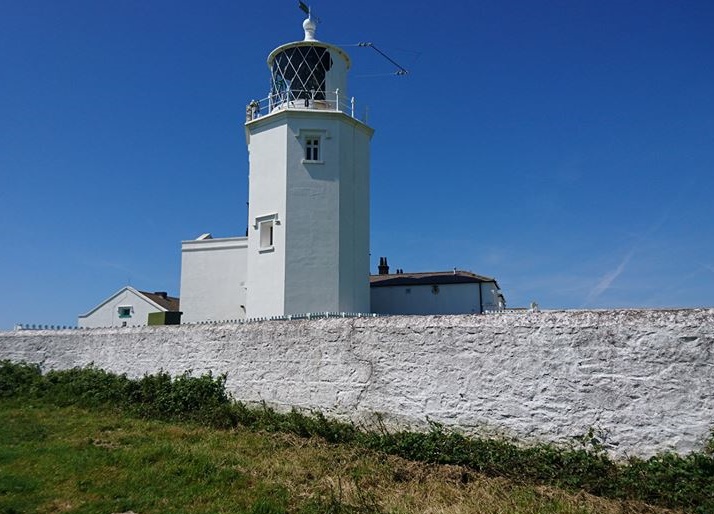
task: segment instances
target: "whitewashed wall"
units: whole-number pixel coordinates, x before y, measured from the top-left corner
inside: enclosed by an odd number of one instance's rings
[[[125,324],[129,326],[147,325],[148,321],[148,314],[156,312],[160,312],[164,310],[148,300],[131,287],[127,287],[116,294],[88,313],[83,315],[78,316],[78,326],[82,328],[113,327],[121,327]],[[132,308],[130,317],[120,318],[118,310],[119,306]]]
[[[287,177],[286,172],[287,156],[284,150],[288,136],[284,113],[254,121],[246,126],[246,137],[249,153],[249,240],[247,262],[247,289],[246,306],[248,318],[282,315],[285,301],[285,285],[286,211]],[[276,214],[279,223],[274,226],[274,247],[268,251],[261,251],[259,226],[256,222],[257,218]]]
[[[479,283],[471,282],[454,284],[439,284],[438,289],[434,289],[432,285],[406,285],[371,287],[371,312],[382,314],[404,314],[415,315],[438,314],[476,314],[481,313],[483,303],[483,311],[494,311],[499,310],[497,287],[494,282]]]
[[[248,239],[242,237],[182,241],[181,288],[180,292],[182,317],[182,322],[187,323],[203,321],[216,321],[242,319],[246,318],[246,284]]]
[[[702,448],[714,423],[714,309],[705,310],[548,312],[466,316],[411,316],[252,323],[240,325],[178,326],[76,331],[24,331],[0,333],[0,359],[37,362],[47,369],[94,365],[136,377],[163,369],[175,375],[186,370],[228,373],[228,387],[238,400],[263,401],[279,407],[313,408],[355,420],[365,420],[375,413],[384,413],[389,421],[423,427],[427,418],[474,433],[499,434],[527,439],[566,442],[592,428],[603,431],[612,454],[647,456],[666,449],[683,453]]]
[[[247,318],[314,312],[369,312],[369,143],[373,130],[341,112],[283,110],[246,123],[250,158],[249,249],[248,253]],[[275,215],[279,221],[274,230],[274,247],[268,250],[260,250],[257,217]],[[320,136],[320,160],[316,162],[305,161],[304,141],[307,135]]]

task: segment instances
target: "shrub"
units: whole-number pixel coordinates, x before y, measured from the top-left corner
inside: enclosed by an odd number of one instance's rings
[[[130,381],[125,375],[116,375],[94,367],[91,365],[85,368],[75,368],[68,370],[50,371],[45,375],[38,392],[47,399],[60,406],[77,405],[83,407],[121,406],[125,403],[126,389]]]
[[[130,409],[144,417],[168,420],[189,421],[196,421],[209,425],[225,428],[235,426],[237,422],[235,413],[231,410],[231,401],[225,390],[226,375],[215,377],[210,373],[194,378],[188,371],[173,379],[167,372],[160,372],[154,375],[147,375],[131,384],[127,402]]]
[[[37,387],[42,381],[41,371],[39,366],[35,364],[18,363],[13,363],[8,360],[2,360],[0,363],[0,398],[7,398],[11,397],[32,395]]]

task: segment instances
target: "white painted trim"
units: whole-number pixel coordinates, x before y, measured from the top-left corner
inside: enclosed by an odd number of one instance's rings
[[[202,240],[196,240],[182,241],[182,245],[181,252],[207,251],[237,248],[246,248],[248,245],[248,237],[233,237],[231,238],[218,238]]]
[[[279,118],[283,117],[310,119],[317,114],[325,118],[332,117],[341,117],[346,122],[352,126],[359,129],[365,133],[371,138],[374,133],[374,129],[360,120],[340,111],[310,111],[303,109],[297,109],[285,108],[264,115],[260,117],[246,122],[244,126],[246,131],[246,142],[249,143],[250,134],[250,130],[257,131],[259,126],[268,121],[273,122],[276,126],[284,122]]]

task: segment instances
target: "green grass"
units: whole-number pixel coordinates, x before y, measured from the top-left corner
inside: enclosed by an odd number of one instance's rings
[[[76,478],[82,489],[122,502],[126,498],[114,489],[95,489],[96,475],[118,473],[117,468],[134,470],[128,478],[111,477],[109,485],[150,491],[176,502],[186,493],[190,498],[210,498],[214,485],[218,490],[209,510],[223,512],[382,512],[385,505],[396,512],[422,512],[424,504],[414,511],[406,504],[373,497],[372,489],[389,489],[393,483],[407,483],[412,474],[379,469],[360,460],[366,454],[369,462],[397,458],[434,465],[458,467],[457,482],[465,486],[474,481],[499,480],[509,492],[507,512],[538,512],[543,499],[542,488],[561,488],[576,496],[585,493],[614,499],[632,510],[632,501],[702,513],[714,511],[714,459],[709,451],[683,456],[664,454],[646,460],[632,459],[622,464],[611,461],[591,436],[567,449],[545,444],[525,447],[509,441],[463,437],[436,424],[426,433],[357,430],[353,425],[331,420],[320,414],[278,413],[268,408],[254,408],[232,401],[225,392],[225,377],[181,375],[173,378],[163,372],[134,380],[92,368],[42,373],[34,366],[0,362],[0,402],[14,412],[0,432],[0,472],[5,461],[25,460],[25,449],[42,447],[50,465],[67,464],[60,477],[97,467],[91,478]],[[233,441],[238,433],[242,439],[260,437],[262,445],[284,440],[287,434],[304,447],[319,443],[333,452],[359,453],[358,463],[317,487],[311,480],[294,490],[291,480],[257,481],[254,464],[240,462],[240,455],[230,449],[217,453],[196,451],[204,445],[226,446],[226,439]],[[36,480],[49,471],[38,464],[35,472],[0,473],[0,499],[36,497],[48,488]],[[91,433],[85,439],[74,437],[75,445],[59,447],[57,435],[86,429]],[[221,503],[225,487],[235,487],[250,492],[228,506]],[[152,439],[151,429],[189,433],[178,441],[168,437]],[[559,498],[541,512],[597,512],[593,510],[562,510]],[[299,476],[302,468],[293,466],[294,455],[284,466],[287,477]],[[101,427],[84,427],[84,423],[98,414],[114,421],[98,421]],[[4,512],[37,510],[31,507],[10,505]],[[371,477],[384,475],[386,482],[373,487]],[[263,462],[262,467],[283,469],[274,462]],[[157,485],[158,477],[169,477],[169,483]],[[148,424],[141,429],[130,429],[143,420]],[[159,499],[150,497],[142,512]],[[189,425],[163,425],[159,422],[189,423]],[[196,505],[185,512],[204,512]],[[48,409],[60,409],[54,414],[47,414]],[[308,471],[314,476],[330,474]]]
[[[651,513],[666,511],[635,503],[604,500],[584,494],[569,494],[558,489],[517,484],[504,479],[484,477],[463,467],[421,464],[349,444],[330,444],[320,438],[306,439],[290,434],[243,429],[223,430],[190,424],[137,419],[115,410],[52,406],[41,400],[0,399],[0,510],[3,514],[26,512],[118,513],[131,511],[142,514],[157,513],[351,513],[484,512],[585,514],[626,512]]]

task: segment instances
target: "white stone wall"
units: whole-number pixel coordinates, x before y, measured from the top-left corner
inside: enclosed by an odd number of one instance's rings
[[[471,433],[498,434],[532,440],[567,442],[593,428],[603,431],[610,451],[617,456],[633,455],[648,456],[665,449],[684,453],[702,448],[714,423],[714,309],[651,311],[570,311],[464,316],[411,316],[268,322],[231,325],[176,326],[77,331],[20,331],[0,334],[0,359],[39,362],[46,369],[89,365],[135,376],[165,370],[175,375],[186,370],[229,374],[227,385],[237,400],[266,401],[271,406],[308,408],[359,421],[382,412],[390,422],[423,427],[427,418]]]

